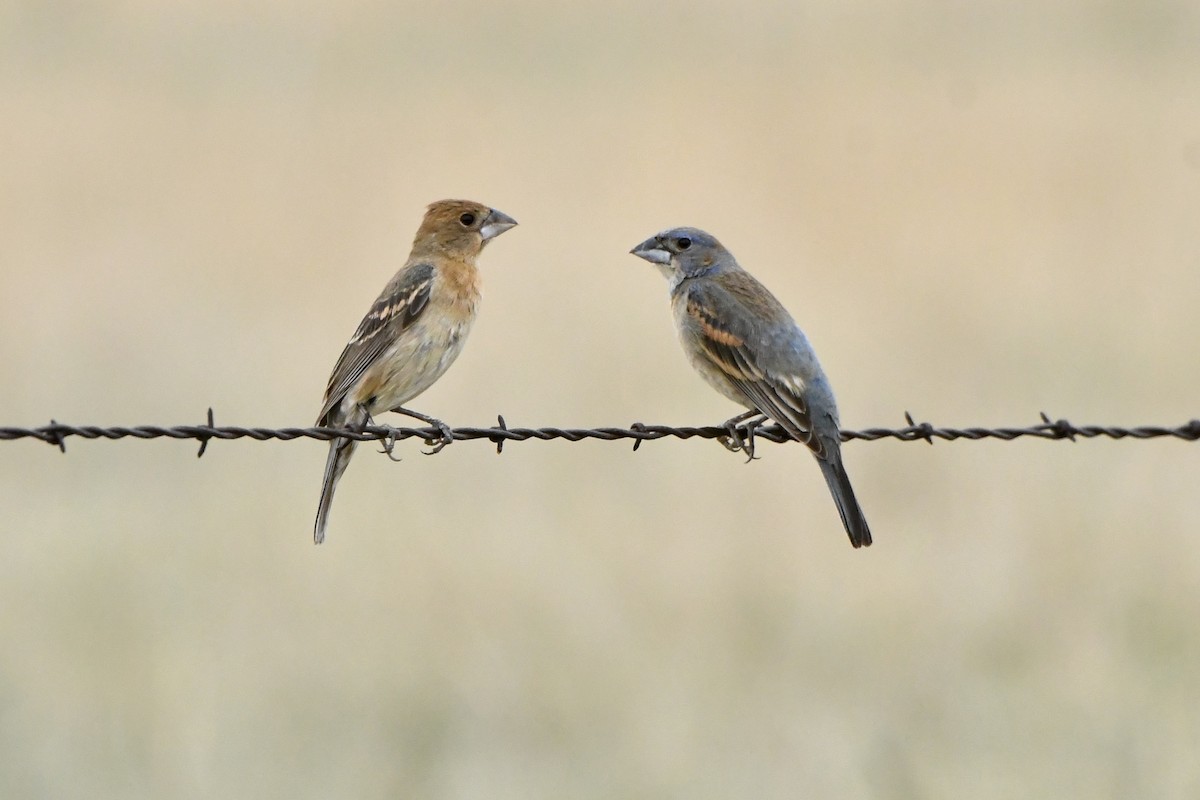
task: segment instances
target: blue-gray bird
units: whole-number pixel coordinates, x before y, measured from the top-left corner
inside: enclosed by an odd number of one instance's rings
[[[631,253],[658,266],[669,282],[676,327],[689,361],[705,380],[727,398],[778,423],[791,437],[807,445],[818,461],[851,542],[855,549],[873,543],[870,531],[841,460],[838,415],[832,389],[809,342],[782,304],[756,279],[741,268],[731,253],[713,236],[696,228],[681,227],[662,232],[639,244]]]

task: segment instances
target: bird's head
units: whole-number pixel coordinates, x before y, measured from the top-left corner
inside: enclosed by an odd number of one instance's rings
[[[430,204],[414,241],[414,251],[421,249],[433,250],[464,258],[474,258],[490,240],[517,225],[516,221],[504,213],[479,203],[463,200],[442,200]]]
[[[682,280],[736,266],[732,256],[715,237],[699,229],[687,227],[680,227],[664,231],[646,240],[632,249],[631,253],[657,266],[672,284],[672,288]]]

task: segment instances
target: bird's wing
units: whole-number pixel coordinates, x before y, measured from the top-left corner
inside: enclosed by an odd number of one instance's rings
[[[745,272],[737,274],[742,280],[726,286],[711,280],[692,282],[686,289],[686,312],[692,322],[701,354],[728,377],[758,409],[778,423],[794,438],[804,443],[819,457],[824,457],[825,446],[815,434],[804,394],[804,381],[799,371],[785,367],[789,360],[787,350],[792,344],[794,324],[782,306],[762,285],[747,283],[754,280]],[[777,348],[780,352],[764,353],[766,347]],[[764,313],[772,318],[763,320]]]
[[[422,262],[407,266],[393,278],[361,322],[340,356],[330,376],[323,407],[317,425],[325,424],[329,413],[343,398],[370,366],[395,342],[397,337],[415,321],[427,307],[436,270],[433,264]]]

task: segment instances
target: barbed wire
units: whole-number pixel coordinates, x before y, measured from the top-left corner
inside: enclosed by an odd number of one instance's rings
[[[627,428],[615,427],[587,428],[535,428],[509,427],[500,415],[496,427],[414,428],[372,424],[361,428],[313,427],[270,428],[215,425],[213,412],[210,407],[205,425],[75,426],[51,421],[50,425],[34,428],[0,427],[0,441],[34,439],[56,446],[65,453],[67,438],[119,440],[164,438],[201,441],[198,456],[202,456],[211,440],[250,439],[256,441],[310,439],[328,441],[336,438],[381,442],[388,453],[397,441],[415,437],[434,447],[435,453],[451,441],[488,440],[501,452],[506,442],[536,440],[563,440],[575,442],[591,439],[606,441],[632,440],[635,451],[645,442],[668,438],[729,440],[734,432],[729,425],[692,427],[651,425],[635,422]],[[1025,437],[1073,441],[1077,438],[1148,439],[1169,437],[1189,441],[1200,441],[1200,418],[1175,427],[1076,425],[1064,419],[1052,420],[1043,412],[1040,424],[1024,427],[997,427],[942,428],[927,422],[917,422],[906,412],[907,426],[900,428],[875,428],[840,431],[842,441],[894,439],[902,441],[967,440],[997,439],[1007,441]],[[750,453],[755,439],[777,443],[795,441],[778,425],[739,426],[736,438],[750,437]]]

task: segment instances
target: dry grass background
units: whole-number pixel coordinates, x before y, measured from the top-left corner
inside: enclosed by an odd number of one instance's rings
[[[941,424],[1030,424],[1041,410],[1079,422],[1176,424],[1197,415],[1200,390],[1200,9],[1188,2],[984,2],[563,4],[13,2],[0,6],[0,367],[0,423],[184,424],[214,405],[219,424],[306,425],[316,416],[326,375],[347,336],[401,258],[427,201],[461,195],[494,204],[523,223],[485,253],[486,304],[464,357],[416,406],[455,424],[573,425],[718,422],[734,411],[689,371],[672,336],[663,279],[625,251],[650,233],[677,223],[710,228],[785,301],[810,334],[836,384],[846,427],[900,424],[904,409]],[[1200,670],[1200,446],[1178,442],[848,444],[846,457],[878,542],[866,553],[849,548],[818,471],[800,447],[768,447],[751,467],[711,443],[602,444],[458,444],[432,459],[407,442],[400,465],[363,451],[342,483],[326,547],[308,541],[325,453],[321,443],[214,443],[200,462],[187,442],[70,443],[67,455],[26,440],[0,445],[0,795],[7,797],[881,798],[1194,797],[1200,792]]]

